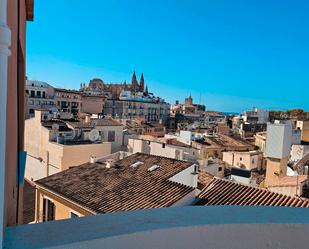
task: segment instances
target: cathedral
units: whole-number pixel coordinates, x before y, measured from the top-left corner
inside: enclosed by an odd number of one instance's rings
[[[85,83],[80,83],[80,90],[83,94],[88,95],[99,95],[106,96],[110,98],[117,99],[123,90],[127,91],[131,91],[133,93],[139,92],[144,93],[145,96],[148,95],[148,89],[146,85],[145,87],[145,83],[143,73],[141,74],[140,81],[138,82],[135,71],[134,72],[132,76],[131,84],[127,84],[126,81],[123,83],[115,83],[105,84],[102,79],[97,78],[91,79],[87,87]]]

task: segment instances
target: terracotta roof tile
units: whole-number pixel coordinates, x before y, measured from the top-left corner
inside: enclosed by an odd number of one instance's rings
[[[123,211],[148,208],[156,208],[167,207],[181,199],[194,190],[194,188],[167,180],[193,164],[191,163],[163,157],[136,153],[126,158],[116,162],[114,167],[107,169],[104,163],[87,163],[36,181],[39,188],[41,187],[48,191],[49,190],[80,205],[97,213],[109,213],[117,211]],[[134,163],[139,161],[144,163],[135,168],[129,167]],[[147,170],[154,165],[162,166],[151,172]]]
[[[269,190],[249,186],[222,179],[214,178],[201,192],[198,197],[200,199],[195,205],[238,205],[261,206],[277,206],[300,207],[309,207],[309,200],[304,198],[287,196],[285,195],[269,191]]]
[[[27,224],[34,221],[35,211],[35,187],[33,183],[26,179],[25,179],[24,183],[23,192],[23,223],[26,224]]]
[[[122,126],[122,124],[116,120],[114,119],[108,118],[104,118],[106,119],[97,119],[93,121],[95,122],[97,126]]]

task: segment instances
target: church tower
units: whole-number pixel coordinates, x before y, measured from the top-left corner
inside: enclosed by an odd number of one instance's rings
[[[140,91],[143,92],[144,92],[145,88],[145,85],[143,73],[141,74],[140,83]]]
[[[132,77],[131,85],[132,83],[132,91],[135,92],[138,90],[138,81],[137,80],[135,70]]]
[[[147,96],[148,94],[148,86],[146,84],[145,93]]]

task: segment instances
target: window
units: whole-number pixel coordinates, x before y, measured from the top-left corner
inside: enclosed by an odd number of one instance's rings
[[[165,144],[163,142],[162,147],[163,148],[165,148]]]
[[[222,171],[222,167],[218,167],[218,171],[221,172]]]
[[[42,95],[43,96],[41,97],[46,98],[46,94],[43,90]]]
[[[108,131],[108,142],[114,142],[115,140],[115,131]]]
[[[29,109],[29,114],[34,114],[34,109]]]
[[[37,91],[37,97],[40,98],[41,98],[41,91]]]
[[[30,95],[30,97],[34,98],[35,96],[35,91],[33,90],[31,90]]]
[[[70,218],[77,218],[80,216],[78,214],[72,211],[70,213]]]
[[[241,156],[239,160],[242,161],[242,157]]]
[[[44,198],[43,199],[43,222],[54,220],[55,220],[55,205],[51,200]]]

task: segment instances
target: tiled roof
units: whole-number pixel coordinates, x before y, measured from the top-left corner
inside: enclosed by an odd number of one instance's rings
[[[109,169],[105,167],[105,163],[87,163],[64,171],[42,179],[38,180],[36,184],[48,191],[49,190],[96,213],[109,213],[117,211],[121,211],[150,208],[158,208],[170,206],[190,193],[194,188],[167,180],[193,164],[191,163],[163,157],[137,153],[116,162],[115,166]],[[147,170],[154,165],[158,165],[161,167],[151,172]],[[139,161],[144,163],[135,168],[129,166]]]
[[[214,176],[210,174],[203,170],[201,170],[198,175],[198,189],[202,189],[210,183],[214,178]]]
[[[24,183],[23,192],[23,224],[27,224],[34,221],[35,211],[35,187],[33,183],[26,179],[25,179]]]
[[[92,128],[94,125],[91,123],[90,122],[88,123],[81,121],[69,121],[65,123],[73,128]]]
[[[252,151],[254,148],[255,147],[244,140],[243,140],[239,138],[218,133],[217,135],[212,137],[210,136],[206,137],[206,142],[211,144],[212,146],[229,147],[251,147]]]
[[[300,207],[309,207],[309,200],[303,198],[297,197],[293,197],[269,191],[268,190],[249,186],[222,179],[215,179],[204,188],[199,195],[200,201],[198,201],[197,205],[224,205],[265,206],[277,206]]]
[[[187,147],[187,148],[191,147],[191,146],[179,141],[176,139],[167,139],[167,144],[168,144],[181,147]]]
[[[107,118],[103,119],[97,119],[93,121],[95,122],[97,126],[121,126],[123,125],[119,122],[111,118]]]

